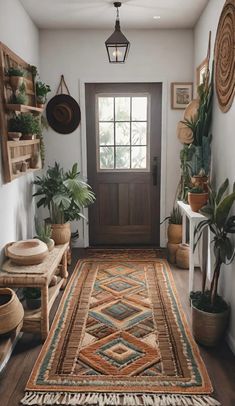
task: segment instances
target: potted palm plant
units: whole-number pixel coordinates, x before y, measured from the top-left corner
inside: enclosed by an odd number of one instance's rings
[[[48,208],[49,212],[52,231],[52,238],[55,242],[55,244],[62,244],[67,242],[70,240],[71,234],[70,221],[77,220],[81,218],[85,218],[81,211],[85,207],[94,202],[95,198],[94,194],[89,185],[80,178],[78,170],[78,165],[75,163],[70,171],[65,172],[56,161],[53,167],[48,167],[46,174],[41,177],[37,177],[34,183],[38,188],[34,196],[41,196],[40,200],[37,203],[37,207],[43,206]]]
[[[235,234],[235,216],[229,214],[235,199],[235,183],[233,184],[233,193],[227,194],[229,183],[227,178],[216,192],[209,187],[209,199],[208,204],[201,209],[201,212],[207,219],[200,222],[195,230],[195,248],[200,238],[204,228],[208,226],[213,236],[212,242],[215,258],[215,263],[214,270],[209,290],[206,290],[204,285],[201,291],[191,293],[192,307],[192,324],[194,337],[200,343],[209,346],[217,344],[224,332],[227,325],[229,313],[229,306],[218,294],[218,284],[221,271],[223,265],[228,265],[233,261],[235,252],[233,239],[231,238],[231,234]]]

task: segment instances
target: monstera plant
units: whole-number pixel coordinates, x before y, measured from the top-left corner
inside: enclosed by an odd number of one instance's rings
[[[203,285],[202,291],[191,293],[193,312],[193,331],[196,339],[203,344],[210,345],[216,344],[223,333],[226,326],[229,312],[228,304],[218,295],[218,284],[222,266],[231,264],[235,256],[234,241],[231,235],[235,234],[235,215],[230,214],[235,198],[235,182],[232,193],[228,194],[229,181],[226,179],[219,188],[217,192],[209,187],[209,199],[207,205],[202,208],[201,213],[207,218],[199,223],[195,230],[195,248],[200,238],[205,227],[208,227],[213,237],[212,242],[215,260],[215,264],[209,290],[205,290],[205,285]]]

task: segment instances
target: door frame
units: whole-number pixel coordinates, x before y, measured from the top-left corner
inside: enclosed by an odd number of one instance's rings
[[[92,78],[84,78],[80,79],[78,85],[79,99],[81,110],[80,135],[80,152],[81,172],[83,177],[87,179],[87,146],[86,123],[86,119],[85,88],[85,84],[94,83],[162,83],[162,114],[161,137],[161,174],[160,197],[160,219],[166,218],[166,187],[167,175],[166,171],[167,165],[167,118],[168,96],[168,81],[164,78],[159,78],[158,80],[150,78],[148,80],[140,77],[133,78],[128,78],[124,81],[121,79],[114,80],[107,75],[106,80],[99,80]],[[83,220],[82,224],[83,244],[84,248],[89,246],[89,227],[86,221]],[[160,244],[163,248],[166,244],[165,227],[160,227]],[[88,209],[84,209],[84,214],[88,219]]]

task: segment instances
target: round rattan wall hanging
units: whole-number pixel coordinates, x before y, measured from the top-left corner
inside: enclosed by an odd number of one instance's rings
[[[223,112],[227,112],[231,108],[235,93],[235,0],[227,0],[222,11],[217,30],[215,45],[215,83],[216,91],[220,108]]]

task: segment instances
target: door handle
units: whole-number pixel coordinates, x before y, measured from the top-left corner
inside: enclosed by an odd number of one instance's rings
[[[157,185],[158,173],[158,158],[156,155],[153,159],[152,175],[153,177],[153,185],[155,186]]]

